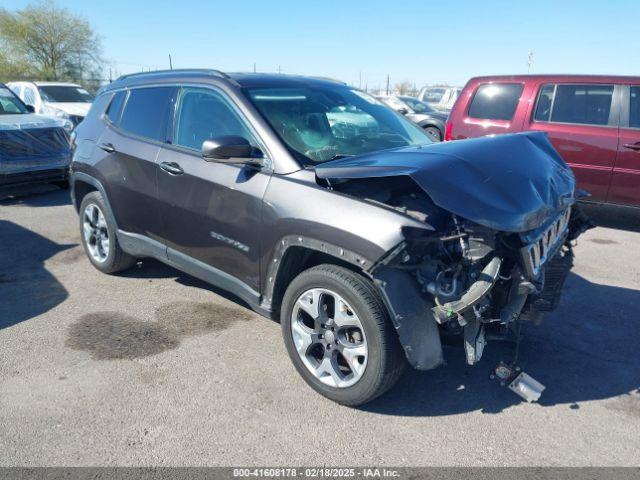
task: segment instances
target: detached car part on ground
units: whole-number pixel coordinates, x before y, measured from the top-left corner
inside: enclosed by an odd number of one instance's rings
[[[542,133],[519,134],[433,145],[421,130],[365,93],[336,82],[303,77],[254,74],[225,74],[214,71],[174,71],[128,76],[113,83],[99,94],[90,113],[78,128],[72,173],[72,199],[79,212],[82,243],[93,266],[108,274],[124,270],[143,257],[153,257],[232,292],[261,314],[280,320],[285,344],[295,367],[309,385],[328,398],[350,406],[368,402],[391,387],[407,363],[418,369],[431,369],[443,364],[441,336],[458,335],[464,339],[464,354],[469,365],[479,362],[486,344],[486,328],[508,329],[518,322],[539,322],[544,312],[554,309],[573,258],[571,242],[590,225],[575,203],[573,174]],[[141,116],[141,108],[174,113],[152,116],[140,127],[130,120]],[[149,128],[161,118],[174,128]]]
[[[65,120],[32,114],[26,105],[7,88],[0,84],[0,186],[15,185],[25,183],[48,181],[66,185],[71,156],[71,150],[69,142],[69,133],[72,127],[71,123]]]

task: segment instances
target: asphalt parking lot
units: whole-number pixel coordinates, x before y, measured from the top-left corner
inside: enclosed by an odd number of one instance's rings
[[[360,410],[339,406],[314,393],[296,373],[285,352],[278,324],[258,316],[206,284],[156,262],[144,260],[130,272],[116,276],[105,276],[90,266],[79,243],[77,217],[65,191],[44,188],[0,200],[0,465],[125,465],[148,466],[183,465],[407,465],[640,465],[640,233],[627,225],[626,229],[596,228],[582,237],[576,251],[576,266],[568,280],[560,307],[539,327],[527,327],[527,339],[522,345],[520,365],[547,388],[538,404],[526,404],[509,391],[487,380],[490,368],[501,359],[512,359],[512,345],[490,344],[480,365],[467,368],[461,350],[446,351],[448,366],[432,372],[408,371],[395,389]]]

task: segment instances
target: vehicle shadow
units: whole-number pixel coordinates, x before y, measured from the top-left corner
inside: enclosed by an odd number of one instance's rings
[[[44,267],[44,262],[58,253],[76,246],[76,244],[58,244],[34,232],[12,222],[0,219],[0,330],[32,318],[48,311],[64,301],[68,297],[68,293],[64,286]]]
[[[244,308],[251,309],[247,303],[233,294],[178,270],[157,260],[149,258],[145,258],[140,261],[132,268],[119,274],[120,276],[132,278],[149,279],[173,278],[179,284],[191,287],[207,290],[228,300]]]
[[[583,207],[586,214],[593,220],[596,225],[603,227],[630,231],[635,232],[640,232],[640,208],[614,206],[605,204],[601,205],[584,204]]]
[[[637,347],[639,329],[638,310],[640,306],[640,291],[631,289],[594,284],[576,274],[570,274],[559,309],[547,316],[542,325],[523,328],[524,338],[521,345],[518,363],[525,371],[547,387],[538,403],[542,406],[565,404],[572,409],[579,409],[581,402],[606,399],[632,393],[640,393],[640,353]],[[501,360],[512,362],[514,354],[514,345],[506,342],[490,342],[480,363],[472,367],[465,364],[462,350],[450,346],[444,351],[448,365],[432,371],[421,372],[410,369],[393,389],[381,397],[366,405],[361,409],[382,414],[408,416],[429,416],[450,415],[479,410],[485,413],[497,413],[524,401],[514,393],[489,379],[490,370]],[[628,407],[636,417],[640,413],[640,406],[631,401]]]
[[[34,207],[47,207],[68,205],[71,204],[70,189],[63,189],[53,185],[47,184],[37,184],[17,187],[11,187],[0,189],[0,206],[19,205]]]

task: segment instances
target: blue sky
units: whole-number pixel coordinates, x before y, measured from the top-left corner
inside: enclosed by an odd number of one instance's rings
[[[389,73],[392,84],[407,78],[418,85],[440,82],[462,84],[472,76],[488,74],[527,73],[527,52],[534,51],[531,73],[579,73],[640,74],[640,38],[638,27],[640,4],[637,0],[583,1],[429,1],[267,0],[263,1],[131,0],[58,0],[59,4],[87,18],[103,40],[104,55],[119,73],[168,67],[168,53],[172,55],[174,67],[206,67],[232,71],[250,71],[255,61],[258,71],[274,71],[335,77],[358,86],[361,71],[363,88],[383,86]],[[10,9],[20,9],[29,2],[21,0],[3,0],[3,7]]]

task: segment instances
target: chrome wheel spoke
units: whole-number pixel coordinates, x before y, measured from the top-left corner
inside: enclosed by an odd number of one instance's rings
[[[337,387],[343,382],[342,378],[338,372],[337,365],[335,365],[335,360],[330,356],[325,356],[321,362],[315,370],[316,375],[319,379],[332,386]]]
[[[303,310],[315,320],[320,316],[319,307],[320,296],[320,292],[316,289],[307,292],[298,298],[296,305]]]
[[[353,312],[347,304],[341,298],[337,298],[336,303],[334,315],[334,321],[336,325],[340,328],[347,328],[349,327],[360,328],[360,322],[357,316]]]
[[[292,325],[292,331],[294,343],[297,349],[300,354],[306,354],[309,348],[314,342],[314,337],[313,332],[308,329],[299,322],[295,321]]]
[[[339,345],[338,350],[345,360],[348,366],[354,375],[359,375],[363,372],[367,354],[367,348],[363,343],[358,345]]]

